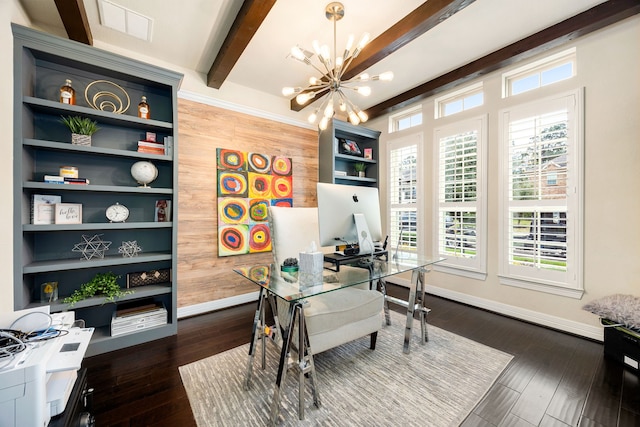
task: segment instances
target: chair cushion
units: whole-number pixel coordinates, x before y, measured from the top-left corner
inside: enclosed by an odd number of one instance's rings
[[[373,290],[366,290],[352,287],[315,296],[308,299],[309,303],[305,308],[305,319],[307,323],[307,329],[311,336],[336,329],[343,325],[376,315],[382,313],[383,303],[383,297],[380,292]]]

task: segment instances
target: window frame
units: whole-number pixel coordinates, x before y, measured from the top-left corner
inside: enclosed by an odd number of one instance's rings
[[[406,109],[389,117],[389,134],[393,133],[405,131],[413,128],[422,125],[424,117],[423,114],[422,105],[418,105],[413,107]],[[420,122],[413,124],[406,128],[400,129],[400,122],[405,119],[409,119],[411,123],[415,117],[420,116]]]
[[[553,84],[568,80],[576,76],[577,72],[576,48],[574,47],[536,61],[532,62],[502,74],[502,97],[507,98],[525,94]],[[572,64],[572,75],[564,79],[556,81],[543,85],[540,78],[538,86],[534,88],[513,94],[512,88],[512,83],[525,78],[535,76],[540,76],[545,72],[554,69],[567,62]]]
[[[434,270],[481,280],[487,279],[487,211],[488,201],[486,196],[488,187],[488,171],[487,167],[488,157],[488,115],[484,114],[480,116],[440,126],[434,129],[433,150],[433,227],[432,252],[435,257],[443,257],[447,259],[433,266]],[[476,164],[476,202],[467,206],[476,210],[475,236],[476,256],[472,258],[452,257],[440,251],[440,241],[446,239],[446,235],[441,237],[440,211],[449,207],[453,208],[455,202],[441,203],[440,198],[441,183],[440,178],[440,139],[445,137],[472,131],[477,131]]]
[[[439,119],[452,116],[459,113],[475,108],[477,108],[484,105],[484,89],[483,82],[481,81],[457,90],[450,92],[443,96],[439,97],[434,100],[434,119]],[[473,96],[477,95],[482,94],[483,101],[480,105],[476,105],[468,108],[464,106],[464,101]],[[458,111],[449,114],[445,114],[445,110],[446,106],[458,101],[462,102],[462,109]]]
[[[539,291],[580,299],[584,292],[583,268],[584,260],[584,142],[584,87],[576,90],[561,93],[504,109],[499,112],[499,212],[498,216],[499,226],[499,259],[498,276],[501,284]],[[511,265],[509,259],[511,213],[518,209],[516,202],[511,203],[509,199],[510,182],[509,171],[509,123],[527,117],[538,117],[560,108],[566,108],[568,116],[568,145],[567,161],[572,167],[567,173],[566,202],[542,201],[526,209],[538,209],[542,212],[554,208],[554,203],[566,209],[567,215],[572,214],[567,219],[566,233],[567,257],[566,261],[567,269],[562,273],[545,269],[534,269],[527,267]]]

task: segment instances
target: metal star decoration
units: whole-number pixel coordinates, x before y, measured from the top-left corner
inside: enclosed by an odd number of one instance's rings
[[[137,255],[142,249],[137,243],[137,241],[123,241],[121,246],[118,249],[119,253],[121,253],[125,257],[133,257]]]
[[[72,252],[80,252],[85,260],[89,260],[93,258],[104,258],[105,253],[109,248],[112,242],[110,241],[103,241],[101,237],[103,234],[97,234],[93,236],[82,235],[82,241],[74,245]]]

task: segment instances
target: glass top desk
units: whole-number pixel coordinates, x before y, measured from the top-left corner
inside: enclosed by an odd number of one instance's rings
[[[334,281],[335,271],[325,269],[323,282],[308,287],[298,282],[297,275],[281,272],[277,266],[267,264],[235,267],[234,271],[260,287],[260,294],[253,324],[246,375],[244,383],[245,389],[249,389],[255,352],[259,341],[262,345],[262,368],[265,368],[265,340],[269,338],[281,346],[280,358],[270,416],[272,426],[277,423],[280,405],[280,390],[290,365],[299,367],[299,418],[304,420],[304,379],[307,375],[311,382],[314,404],[319,408],[320,402],[313,360],[304,321],[304,302],[306,298],[368,282],[372,284],[377,284],[384,296],[384,309],[386,325],[390,324],[388,302],[407,307],[406,323],[403,352],[409,353],[414,313],[419,313],[421,325],[421,343],[428,341],[426,317],[430,310],[423,305],[425,296],[424,275],[430,266],[445,259],[402,259],[396,260],[374,259],[372,262],[368,256],[340,264],[369,269],[369,278],[345,283]],[[411,271],[408,301],[402,300],[386,295],[385,278]],[[284,326],[282,335],[277,315],[274,315],[275,326],[268,326],[265,322],[265,304],[270,303],[272,313],[277,314],[275,298],[279,298],[289,303],[289,323]],[[298,343],[303,343],[299,347],[297,363],[289,363],[292,335],[297,321],[298,329]]]

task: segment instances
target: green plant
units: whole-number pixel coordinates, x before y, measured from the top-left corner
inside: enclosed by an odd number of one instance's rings
[[[70,304],[70,308],[76,303],[85,299],[98,295],[103,295],[106,297],[105,302],[115,302],[115,299],[134,292],[132,290],[124,291],[122,290],[117,282],[119,276],[111,272],[107,273],[98,273],[88,282],[81,285],[80,289],[75,290],[72,295],[64,299],[65,303]]]
[[[85,117],[73,116],[66,117],[62,117],[61,122],[65,124],[69,129],[72,133],[76,134],[85,135],[91,135],[100,129],[98,126],[97,122]]]
[[[363,162],[359,162],[354,164],[354,168],[356,172],[363,172],[366,170],[367,166],[367,164]]]

